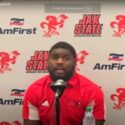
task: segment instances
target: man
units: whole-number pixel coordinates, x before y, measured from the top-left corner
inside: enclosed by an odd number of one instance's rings
[[[104,96],[102,91],[99,86],[98,86],[91,81],[85,77],[77,73],[76,73],[75,69],[76,63],[76,52],[74,48],[68,43],[59,41],[56,44],[52,46],[49,52],[48,63],[48,68],[49,74],[38,80],[29,86],[29,87],[26,92],[24,97],[23,108],[23,113],[24,125],[58,125],[57,122],[56,108],[55,97],[55,92],[51,87],[51,85],[60,79],[64,81],[65,81],[66,88],[65,88],[63,92],[59,98],[60,103],[59,122],[60,125],[82,125],[82,122],[84,117],[85,111],[87,106],[91,106],[93,109],[93,114],[95,118],[96,124],[94,125],[104,125],[105,118],[104,101]]]

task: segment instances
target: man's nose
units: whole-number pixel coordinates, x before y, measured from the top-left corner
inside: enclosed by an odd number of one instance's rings
[[[57,63],[60,64],[64,63],[64,60],[62,58],[58,58]]]

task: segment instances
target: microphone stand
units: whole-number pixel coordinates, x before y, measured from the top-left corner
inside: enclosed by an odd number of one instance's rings
[[[56,121],[57,125],[60,125],[60,97],[63,91],[63,88],[60,92],[60,89],[57,89],[55,94],[56,104],[55,102],[56,106]]]
[[[56,125],[60,125],[60,98],[66,86],[66,83],[62,80],[60,79],[55,82],[56,83],[51,84],[51,88],[55,91],[55,101],[56,115]]]
[[[56,121],[57,125],[60,125],[60,103],[59,96],[55,96],[56,100]]]

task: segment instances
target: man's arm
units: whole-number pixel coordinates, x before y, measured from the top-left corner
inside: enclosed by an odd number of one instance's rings
[[[96,120],[96,124],[94,125],[104,125],[105,120]]]
[[[41,120],[26,120],[26,118],[23,122],[23,125],[41,125],[43,124],[39,121]]]

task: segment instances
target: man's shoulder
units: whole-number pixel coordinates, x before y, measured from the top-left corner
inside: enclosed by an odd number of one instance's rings
[[[86,87],[89,88],[87,87],[92,88],[99,88],[99,87],[98,83],[95,82],[89,78],[81,74],[78,74],[79,79],[81,87],[82,85],[82,87]]]
[[[42,83],[50,81],[50,75],[46,75],[42,77],[35,81],[34,83],[38,84],[42,84]]]
[[[31,90],[31,88],[36,89],[40,88],[50,83],[51,81],[50,76],[48,75],[46,75],[42,77],[33,82],[29,87]]]
[[[84,76],[79,74],[79,77],[80,81],[79,79],[80,83],[80,91],[85,94],[86,93],[99,94],[103,94],[103,91],[99,84]]]

